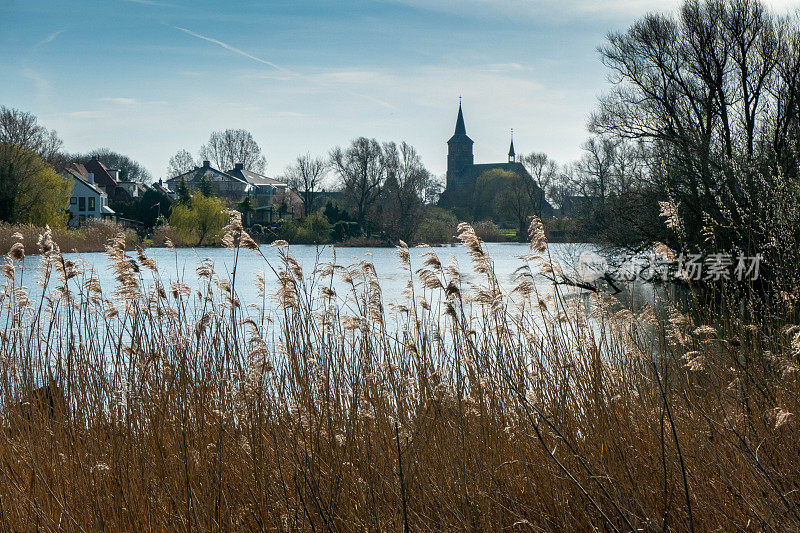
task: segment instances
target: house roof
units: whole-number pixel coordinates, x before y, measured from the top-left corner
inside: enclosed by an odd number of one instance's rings
[[[154,190],[168,195],[174,192],[160,182],[155,183],[150,186]]]
[[[276,187],[284,187],[288,185],[283,182],[257,173],[243,168],[240,164],[237,164],[234,169],[228,170],[226,173],[237,177],[255,186],[261,186],[268,185]]]
[[[93,173],[95,183],[101,187],[105,188],[107,191],[111,191],[116,187],[117,183],[108,172],[107,168],[96,158],[94,158],[89,161],[80,166],[83,166],[87,173]]]
[[[77,169],[67,168],[67,173],[75,180],[81,183],[99,195],[105,195],[105,193],[98,187],[94,184],[88,182],[80,173]]]
[[[167,182],[173,182],[178,181],[182,178],[188,183],[202,179],[203,176],[208,176],[209,174],[214,177],[218,177],[247,184],[249,183],[246,179],[229,173],[220,171],[204,163],[204,165],[169,179]]]

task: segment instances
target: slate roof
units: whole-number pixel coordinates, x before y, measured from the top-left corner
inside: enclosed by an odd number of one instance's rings
[[[466,166],[459,172],[457,181],[456,190],[448,191],[446,189],[442,196],[445,198],[445,203],[455,201],[463,195],[465,190],[469,192],[473,190],[478,179],[484,172],[497,169],[513,173],[533,179],[523,164],[519,162],[509,162],[505,163],[495,163],[475,164]],[[547,214],[552,213],[552,205],[545,199],[543,202],[543,212]]]
[[[89,183],[87,179],[83,177],[77,169],[69,168],[68,167],[67,171],[73,178],[83,184],[91,190],[95,192],[99,195],[105,195],[106,193],[99,188],[96,184]]]
[[[113,191],[117,185],[117,183],[108,172],[106,167],[97,159],[95,158],[81,165],[85,169],[87,173],[94,173],[94,180],[97,185],[103,188],[109,193]]]
[[[465,126],[461,104],[459,104],[459,108],[455,130],[454,135],[448,140],[448,144],[460,142],[474,144],[473,140],[466,135],[466,131]]]
[[[249,170],[244,169],[241,165],[237,164],[234,169],[226,171],[226,173],[245,181],[255,186],[262,186],[269,185],[275,187],[284,187],[288,185],[283,182],[257,173]]]
[[[505,163],[498,163],[476,164],[465,166],[459,173],[461,183],[469,181],[473,183],[486,171],[497,169],[515,173],[521,175],[530,177],[530,175],[522,163],[516,162],[509,162]]]
[[[230,179],[231,181],[235,181],[247,184],[249,182],[243,178],[226,172],[220,171],[212,167],[203,165],[205,166],[195,167],[194,169],[174,177],[167,180],[168,183],[173,181],[179,182],[182,177],[188,184],[203,177],[202,176],[211,174],[213,176]]]

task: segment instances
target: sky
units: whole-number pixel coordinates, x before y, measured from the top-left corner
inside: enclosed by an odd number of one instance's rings
[[[268,158],[267,175],[278,176],[299,154],[323,155],[359,136],[412,144],[432,173],[445,173],[447,140],[452,134],[461,95],[468,135],[473,139],[476,163],[505,161],[512,127],[517,153],[544,152],[562,164],[577,158],[587,136],[586,123],[600,95],[610,87],[597,51],[609,31],[622,31],[644,13],[674,9],[678,0],[344,0],[304,1],[106,0],[84,1],[0,0],[0,104],[36,114],[42,124],[57,131],[71,153],[106,147],[139,160],[156,178],[165,177],[169,158],[181,148],[196,154],[212,131],[238,127],[250,130]],[[781,13],[799,8],[800,0],[774,0],[767,3]]]

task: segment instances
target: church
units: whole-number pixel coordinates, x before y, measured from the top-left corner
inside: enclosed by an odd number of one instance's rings
[[[452,209],[462,216],[472,211],[472,206],[478,200],[474,197],[476,184],[479,177],[485,172],[496,169],[511,172],[530,180],[534,180],[523,164],[517,159],[512,138],[509,150],[507,162],[474,164],[473,141],[468,135],[467,137],[461,102],[459,106],[454,135],[447,142],[448,148],[446,182],[446,187],[439,200],[440,207]],[[539,189],[540,199],[537,203],[542,206],[541,216],[552,216],[553,208],[544,197],[544,192]]]

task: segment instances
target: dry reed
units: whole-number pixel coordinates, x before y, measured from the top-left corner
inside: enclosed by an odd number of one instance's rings
[[[279,240],[280,263],[271,267],[278,289],[272,294],[264,277],[254,281],[264,305],[242,308],[237,295],[236,269],[221,277],[207,261],[199,264],[200,287],[162,280],[157,265],[142,252],[126,255],[123,235],[107,245],[118,284],[109,293],[92,273],[65,259],[47,231],[38,242],[45,298],[33,302],[15,280],[21,249],[5,258],[0,391],[4,404],[0,451],[0,522],[5,530],[309,530],[313,531],[578,530],[793,530],[799,528],[797,428],[800,328],[743,323],[738,310],[717,308],[704,323],[673,308],[662,320],[651,307],[633,313],[606,296],[596,296],[591,317],[586,317],[581,300],[560,293],[540,294],[536,280],[545,247],[539,226],[532,226],[533,250],[520,269],[513,297],[500,289],[488,254],[470,226],[458,228],[481,281],[473,287],[462,282],[459,269],[430,252],[416,265],[404,244],[396,252],[410,280],[405,302],[385,306],[372,264],[322,264],[306,273]],[[232,254],[259,253],[234,216],[225,238]],[[63,392],[65,409],[47,409],[47,389]]]

